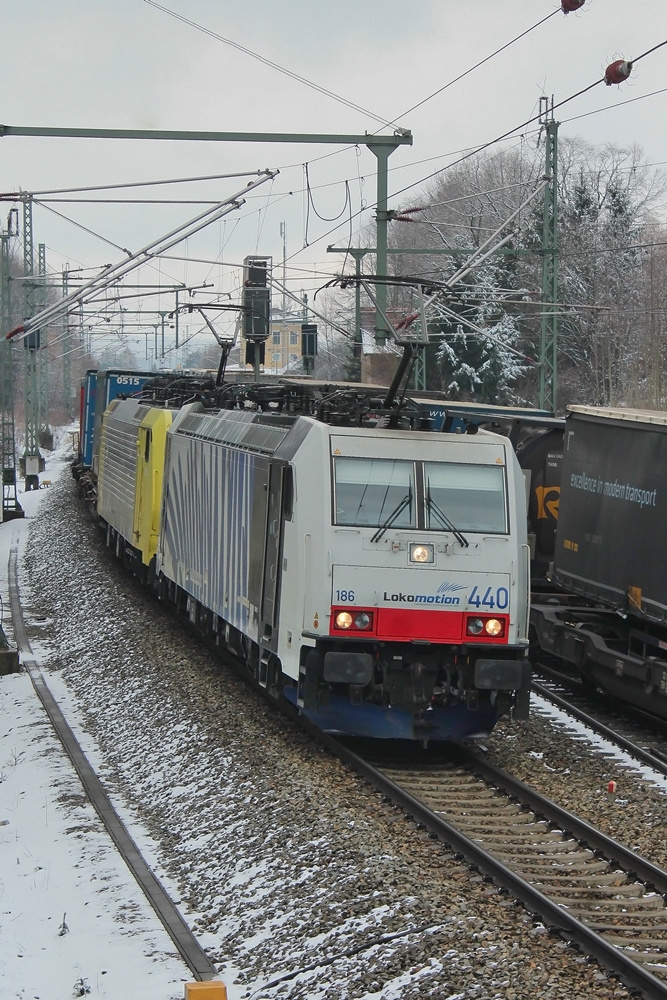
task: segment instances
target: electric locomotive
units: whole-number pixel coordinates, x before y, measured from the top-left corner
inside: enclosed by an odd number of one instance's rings
[[[530,682],[528,659],[529,570],[524,479],[509,439],[474,427],[471,434],[433,432],[417,406],[386,415],[370,389],[282,379],[272,386],[228,386],[216,399],[176,406],[167,398],[138,400],[113,401],[105,415],[101,435],[97,512],[109,544],[159,596],[187,618],[206,639],[241,656],[255,681],[275,696],[289,699],[322,730],[348,735],[428,741],[487,735],[503,713],[527,716]]]

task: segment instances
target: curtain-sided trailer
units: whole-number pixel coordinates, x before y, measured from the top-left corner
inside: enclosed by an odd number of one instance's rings
[[[508,439],[482,430],[473,436],[375,427],[334,426],[311,417],[234,409],[210,410],[196,402],[173,411],[128,400],[113,402],[103,419],[97,513],[115,552],[209,641],[240,656],[256,682],[293,702],[316,724],[327,731],[390,738],[445,740],[488,733],[501,715],[512,710],[522,718],[528,711],[530,669],[527,657],[529,574],[524,478]]]
[[[667,555],[667,414],[653,411],[572,406],[566,422],[559,514],[552,578],[564,590],[551,596],[550,602],[534,603],[531,612],[532,634],[541,652],[551,653],[573,665],[582,675],[611,694],[667,718],[667,575],[664,568]]]

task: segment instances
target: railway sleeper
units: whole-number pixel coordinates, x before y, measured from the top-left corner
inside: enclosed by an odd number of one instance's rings
[[[604,883],[603,880],[592,877],[580,876],[576,878],[543,876],[530,881],[533,886],[542,890],[552,898],[557,898],[573,897],[575,901],[589,902],[598,899],[602,902],[618,899],[643,899],[643,887],[638,888],[632,884],[622,885],[617,885],[613,883]],[[605,889],[605,884],[613,889],[613,896],[609,896],[609,889]],[[563,881],[570,884],[562,885]]]
[[[609,866],[601,861],[590,864],[584,860],[579,864],[557,865],[551,865],[548,876],[544,871],[544,865],[526,865],[522,863],[522,858],[518,858],[500,854],[493,854],[498,861],[502,861],[512,865],[527,879],[540,878],[550,878],[553,872],[554,879],[569,878],[578,878],[584,875],[599,879],[602,873],[607,873]]]
[[[650,923],[650,916],[644,915],[621,914],[626,922],[623,924],[613,923],[609,921],[602,923],[590,922],[588,925],[591,929],[601,933],[606,933],[629,934],[638,933],[667,934],[667,924],[663,923]],[[637,923],[630,923],[633,919],[637,920]]]
[[[659,967],[664,976],[665,958],[666,951],[656,950],[658,942],[654,941],[648,941],[640,947],[648,949],[644,951],[635,951],[634,944],[630,947],[626,941],[615,945],[619,947],[631,957],[633,961],[646,965]]]
[[[594,857],[594,852],[581,848],[578,841],[570,840],[565,841],[561,839],[550,837],[551,839],[533,843],[513,843],[509,845],[504,845],[500,850],[509,857],[529,861],[534,856],[549,855],[552,863],[559,861],[570,863],[581,858]],[[602,860],[601,864],[608,865],[608,861]],[[571,848],[568,852],[567,848]]]
[[[594,906],[581,905],[581,906],[573,905],[572,900],[557,898],[554,894],[551,898],[560,905],[564,905],[581,920],[588,923],[589,919],[595,918],[599,919],[604,912],[609,912],[610,917],[614,912],[640,911],[664,909],[664,903],[661,897],[645,895],[625,898],[607,898],[597,901]]]
[[[468,817],[456,815],[452,816],[465,832],[472,832],[484,835],[487,830],[493,835],[497,834],[501,836],[505,833],[517,833],[523,835],[548,834],[551,830],[546,822],[536,822],[530,818],[523,822],[505,822],[499,830],[499,817],[480,817],[473,820]]]
[[[637,926],[629,925],[611,925],[607,922],[603,924],[592,924],[587,925],[596,932],[604,932],[606,937],[621,942],[626,946],[630,943],[644,944],[654,948],[656,944],[656,936],[646,937],[647,933],[653,932],[653,935],[664,934],[667,930],[667,925],[655,925],[643,923]],[[631,937],[638,932],[642,933],[645,937]],[[663,945],[667,950],[667,940]]]
[[[480,799],[484,802],[488,802],[497,800],[497,795],[491,791],[487,792],[482,791],[478,794],[462,795],[454,791],[443,791],[436,786],[432,787],[425,787],[419,786],[418,791],[422,794],[431,794],[433,799],[445,804],[452,802],[460,808],[464,808],[477,809],[484,808],[488,810],[488,806],[480,805]]]
[[[613,879],[619,877],[614,873],[609,873],[607,864],[603,862],[590,863],[583,861],[577,865],[557,866],[551,867],[547,875],[544,870],[544,866],[522,864],[520,859],[494,854],[498,860],[508,861],[521,871],[523,876],[529,879],[536,877],[551,879],[555,882],[569,878],[573,880],[580,878],[589,878],[603,885],[603,879],[610,878],[605,884],[614,884]]]
[[[487,834],[478,833],[470,830],[467,835],[473,840],[483,845],[486,851],[493,852],[497,849],[517,844],[517,838],[516,833],[506,832]],[[550,840],[554,845],[560,845],[561,841],[558,833],[550,833],[532,837],[526,837],[523,842],[523,846],[534,847],[537,853],[547,850],[546,845]]]
[[[455,808],[451,809],[452,814],[456,813],[458,815],[474,818],[482,818],[489,815],[490,811],[488,807],[480,804],[476,806],[472,804],[468,805],[452,797],[452,804]],[[514,805],[504,805],[494,809],[494,813],[503,817],[510,816],[520,816],[527,812]],[[448,803],[444,801],[442,797],[438,796],[437,800],[434,799],[435,807],[440,811],[448,811],[446,808]],[[428,803],[428,796],[424,794],[423,800]],[[433,809],[433,804],[429,803]]]

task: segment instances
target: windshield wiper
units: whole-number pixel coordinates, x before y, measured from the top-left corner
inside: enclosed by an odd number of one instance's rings
[[[430,491],[430,482],[429,482],[426,495],[425,502],[426,507],[429,513],[437,519],[445,530],[450,530],[459,544],[465,547],[469,547],[469,543],[465,536],[461,533],[438,506],[432,498]]]
[[[383,536],[389,527],[393,524],[404,509],[412,504],[412,492],[410,488],[408,493],[399,503],[390,514],[384,523],[380,526],[371,539],[371,543],[378,542]]]

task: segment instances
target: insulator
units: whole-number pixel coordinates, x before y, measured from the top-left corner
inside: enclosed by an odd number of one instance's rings
[[[396,330],[407,329],[419,316],[419,312],[413,312],[407,316],[402,319],[396,326]]]
[[[633,63],[620,59],[611,63],[606,69],[604,78],[607,86],[614,84],[620,84],[626,80],[630,75]]]
[[[586,0],[561,0],[561,8],[565,14],[575,11],[581,8],[584,4]]]

